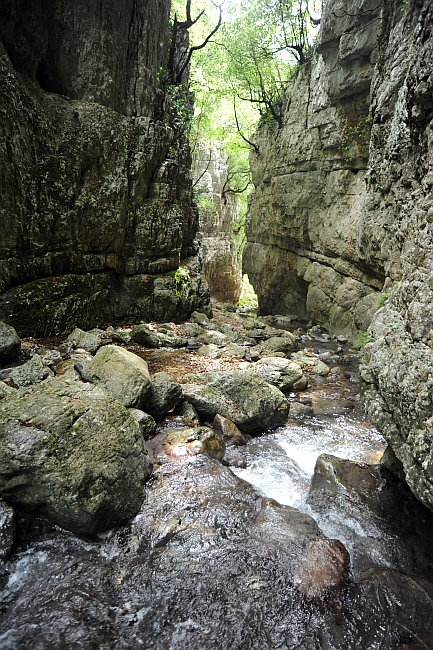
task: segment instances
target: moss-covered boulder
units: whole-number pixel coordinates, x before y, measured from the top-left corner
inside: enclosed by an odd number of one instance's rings
[[[82,378],[101,387],[110,395],[114,397],[127,407],[143,408],[147,394],[150,390],[151,382],[147,364],[143,359],[121,347],[109,345],[100,348],[93,359],[83,367]]]
[[[18,510],[41,512],[57,524],[79,535],[93,535],[123,522],[136,514],[142,502],[145,482],[151,471],[151,464],[147,454],[145,443],[138,424],[122,404],[95,386],[70,379],[55,378],[30,390],[22,389],[0,401],[0,496]]]

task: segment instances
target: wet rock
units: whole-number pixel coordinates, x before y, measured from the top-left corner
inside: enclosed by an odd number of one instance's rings
[[[85,380],[101,387],[110,395],[116,398],[126,406],[140,408],[144,405],[151,386],[151,381],[147,363],[136,355],[120,347],[109,345],[99,349],[92,361],[83,366],[82,375]]]
[[[209,357],[210,358],[217,359],[221,357],[222,353],[218,345],[212,344],[208,344],[201,347],[197,350],[197,354],[201,356]]]
[[[340,541],[332,539],[314,539],[309,540],[300,558],[294,581],[299,591],[309,599],[317,599],[332,591],[345,585],[348,579],[350,558],[348,551]]]
[[[285,421],[289,411],[289,404],[283,393],[257,376],[245,371],[233,372],[209,372],[196,375],[188,375],[184,377],[184,397],[193,404],[202,419],[212,421],[217,413],[233,421],[243,433],[259,432],[279,426]]]
[[[13,545],[15,537],[15,513],[13,508],[0,499],[0,558],[4,558],[9,554]]]
[[[53,372],[44,364],[40,355],[36,354],[28,361],[24,364],[13,369],[10,374],[13,387],[18,388],[38,383],[49,377],[53,376]]]
[[[163,442],[163,448],[165,453],[169,456],[181,456],[202,454],[211,458],[221,461],[225,452],[225,444],[222,436],[216,431],[207,427],[198,427],[196,428],[189,428],[173,431],[166,436]]]
[[[79,328],[75,328],[72,333],[68,337],[66,341],[72,343],[75,348],[79,348],[83,349],[91,354],[95,354],[102,344],[102,340],[97,334],[90,332],[86,332]]]
[[[149,414],[141,410],[132,408],[128,410],[131,415],[139,425],[141,433],[145,440],[149,439],[155,434],[157,429],[157,425],[153,417]]]
[[[149,326],[144,324],[141,324],[134,327],[131,332],[131,339],[140,345],[149,348],[156,348],[160,347],[160,340],[157,335]]]
[[[294,336],[285,331],[284,336],[272,336],[268,339],[257,346],[256,345],[255,351],[261,355],[265,354],[270,354],[273,356],[277,353],[282,353],[286,356],[288,355],[296,349],[296,340]]]
[[[214,430],[223,437],[224,441],[229,445],[241,446],[246,444],[246,439],[236,425],[230,420],[218,414],[214,418],[212,425]]]
[[[146,452],[144,440],[137,423],[120,402],[93,385],[61,378],[54,378],[27,391],[23,388],[0,402],[0,494],[9,503],[20,510],[41,512],[57,524],[80,535],[91,535],[116,525],[136,514],[143,499],[144,483],[151,471],[151,465]]]
[[[21,352],[21,341],[14,328],[1,321],[0,322],[0,365],[6,364],[17,359]]]
[[[151,387],[148,395],[146,399],[146,411],[159,423],[164,417],[164,416],[181,402],[182,398],[182,386],[175,381],[171,375],[165,372],[158,372],[152,376],[151,383]]]
[[[200,419],[194,407],[191,403],[187,401],[183,401],[178,407],[176,411],[181,417],[183,422],[187,425],[196,427],[201,425]]]
[[[392,447],[388,444],[380,461],[383,466],[400,480],[400,481],[405,482],[405,475],[403,465],[399,459],[398,459],[393,451]]]
[[[285,358],[275,357],[266,357],[259,360],[254,364],[242,364],[241,369],[254,373],[269,383],[275,386],[281,390],[287,390],[293,387],[293,385],[303,377],[302,369],[296,364]]]
[[[327,526],[331,525],[338,528],[340,539],[354,547],[351,558],[353,576],[360,576],[379,562],[419,577],[433,576],[433,550],[427,541],[433,532],[433,515],[411,493],[407,486],[393,476],[381,465],[370,465],[340,459],[324,453],[318,458],[307,501],[320,522],[322,517]],[[353,522],[362,522],[361,528]]]

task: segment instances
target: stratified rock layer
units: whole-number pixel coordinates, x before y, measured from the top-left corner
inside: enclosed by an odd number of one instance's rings
[[[283,109],[283,125],[280,130],[274,122],[261,127],[255,137],[259,153],[252,152],[250,157],[255,190],[251,198],[246,226],[247,241],[243,265],[258,295],[260,313],[293,314],[318,322],[332,331],[352,335],[370,318],[377,301],[377,291],[382,287],[384,276],[381,260],[372,259],[367,265],[359,241],[359,231],[362,220],[370,130],[369,116],[370,84],[373,71],[372,57],[380,25],[380,5],[372,0],[353,2],[326,2],[317,51],[309,63],[298,69],[289,88]]]
[[[173,277],[160,275],[177,269],[180,263],[194,252],[193,240],[197,224],[197,213],[192,207],[189,148],[178,112],[185,109],[182,97],[172,101],[157,79],[167,60],[169,33],[169,1],[85,2],[38,1],[33,3],[9,0],[0,7],[0,142],[4,143],[0,160],[1,225],[0,264],[1,318],[14,325],[20,334],[46,334],[70,329],[78,324],[85,328],[112,317],[182,319],[209,297],[193,263],[189,268],[193,280],[184,295],[178,295]]]
[[[199,233],[201,248],[200,252],[203,263],[203,270],[212,295],[217,300],[223,302],[237,303],[241,295],[242,285],[241,265],[238,257],[236,233],[238,213],[236,200],[230,192],[229,171],[226,158],[220,148],[212,142],[208,146],[198,143],[196,146],[193,161],[193,174],[198,192],[197,197],[200,219]]]
[[[433,396],[433,332],[432,328],[433,306],[433,164],[433,75],[433,8],[430,2],[419,2],[412,5],[402,19],[397,7],[389,8],[384,29],[385,40],[382,49],[382,64],[375,79],[372,108],[372,132],[368,200],[363,233],[363,245],[371,257],[381,253],[384,259],[387,277],[387,301],[374,318],[369,332],[371,341],[364,348],[361,370],[364,383],[362,401],[369,419],[383,432],[396,456],[401,461],[407,482],[414,493],[424,504],[433,510],[433,461],[432,450]]]

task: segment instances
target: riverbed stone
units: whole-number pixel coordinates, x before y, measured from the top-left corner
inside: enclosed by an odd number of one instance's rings
[[[87,332],[79,328],[75,328],[68,337],[67,341],[73,344],[74,347],[83,349],[93,355],[94,355],[101,346],[102,342],[101,338],[96,334],[92,332]]]
[[[131,339],[140,345],[150,348],[156,348],[160,347],[160,340],[157,335],[148,325],[144,324],[139,324],[132,329],[131,334]]]
[[[0,321],[0,365],[4,365],[18,358],[21,352],[21,340],[12,326],[8,325],[2,321]]]
[[[168,373],[164,372],[158,372],[153,375],[151,379],[151,386],[146,401],[146,410],[158,423],[162,420],[166,414],[174,408],[181,402],[183,394],[181,385],[175,381],[173,377]]]
[[[144,493],[144,483],[152,470],[139,425],[118,400],[107,395],[103,390],[88,383],[60,378],[54,378],[29,390],[23,389],[0,402],[0,495],[13,506],[24,511],[42,513],[55,523],[79,535],[92,535],[115,526],[136,514],[141,504]]]
[[[163,448],[165,453],[169,456],[180,457],[180,456],[201,454],[220,461],[223,457],[225,452],[225,444],[222,435],[216,431],[208,427],[199,427],[182,429],[171,432],[166,436],[163,442]]]
[[[187,425],[191,427],[196,427],[201,425],[200,419],[194,407],[190,402],[186,401],[182,401],[177,408],[176,411],[181,417],[183,422]]]
[[[222,353],[218,345],[212,344],[202,345],[197,351],[198,356],[210,357],[209,358],[217,359],[221,357]]]
[[[328,593],[344,586],[348,580],[349,572],[350,557],[346,548],[339,540],[318,538],[309,540],[300,557],[294,580],[295,584],[300,592],[309,599],[316,599]]]
[[[207,372],[195,375],[186,375],[183,380],[184,397],[193,404],[202,419],[212,421],[217,413],[233,421],[243,433],[259,432],[282,425],[289,413],[289,404],[283,393],[275,387],[270,385],[258,376],[246,371],[232,371],[230,372]]]
[[[246,439],[236,425],[230,420],[218,414],[214,418],[212,425],[213,429],[222,436],[227,445],[242,446],[246,444]]]
[[[110,395],[118,400],[127,407],[133,407],[140,408],[145,404],[146,398],[151,388],[151,381],[147,363],[136,355],[118,346],[108,345],[99,349],[94,358],[83,366],[82,373],[83,379],[101,387]]]
[[[32,358],[23,365],[13,368],[10,374],[13,387],[18,388],[38,383],[54,375],[53,371],[44,364],[40,355],[34,354]]]
[[[131,408],[127,410],[130,411],[129,412],[139,425],[141,433],[146,440],[152,437],[156,432],[157,428],[157,424],[154,419],[151,415],[139,409]]]
[[[241,368],[256,374],[269,383],[284,391],[293,387],[293,385],[303,377],[302,369],[296,364],[286,358],[276,357],[266,357],[259,359],[255,364],[242,364]]]
[[[261,355],[268,354],[281,353],[287,356],[296,349],[296,340],[294,336],[287,332],[286,332],[284,336],[272,336],[258,345],[253,349]]]

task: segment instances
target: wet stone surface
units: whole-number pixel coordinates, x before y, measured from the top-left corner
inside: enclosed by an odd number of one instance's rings
[[[17,513],[15,543],[10,556],[2,562],[0,572],[1,596],[0,649],[7,650],[58,648],[87,649],[213,650],[217,648],[264,650],[373,650],[420,649],[433,647],[433,515],[415,500],[407,488],[377,463],[386,444],[356,409],[356,357],[347,345],[317,330],[296,331],[298,351],[329,366],[326,374],[315,373],[316,362],[301,368],[307,385],[286,394],[292,406],[288,419],[280,428],[254,437],[244,433],[243,445],[228,445],[221,463],[223,444],[216,450],[212,422],[201,422],[185,400],[163,419],[146,443],[154,466],[139,513],[125,526],[105,533],[91,541],[74,536],[33,513]],[[128,327],[116,331],[115,340],[147,361],[151,378],[158,372],[169,372],[179,383],[186,373],[233,371],[246,361],[226,354],[223,346],[219,359],[198,356],[193,344],[184,349],[146,349],[129,340]],[[53,372],[61,370],[73,381],[81,381],[73,366],[91,359],[87,352],[68,348],[63,341],[45,342],[23,340],[23,354],[48,354]],[[216,310],[207,328],[241,340],[243,324],[237,315]],[[149,327],[156,333],[167,330],[171,336],[195,338],[207,327],[205,318],[198,328],[183,326]],[[249,331],[275,336],[270,320],[249,318]],[[202,454],[209,442],[212,458]]]

